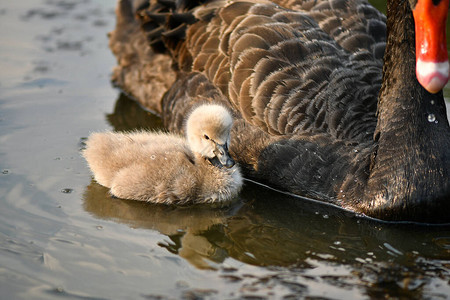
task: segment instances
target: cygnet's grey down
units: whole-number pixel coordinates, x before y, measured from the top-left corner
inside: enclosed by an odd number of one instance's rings
[[[159,132],[148,132],[140,131],[128,133],[110,132],[94,133],[88,138],[83,155],[86,159],[98,183],[109,188],[112,195],[120,198],[138,200],[156,203],[183,205],[205,203],[221,206],[228,204],[234,200],[242,187],[243,181],[240,171],[228,152],[228,148],[233,120],[229,112],[225,107],[215,104],[202,104],[193,110],[186,123],[186,139],[179,135]]]

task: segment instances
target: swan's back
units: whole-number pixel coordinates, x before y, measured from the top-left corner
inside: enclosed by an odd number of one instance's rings
[[[193,9],[192,15],[200,20],[188,26],[184,36],[162,38],[175,58],[179,68],[186,71],[202,73],[230,102],[234,110],[240,113],[245,120],[271,134],[278,135],[306,133],[326,133],[338,139],[365,139],[368,132],[373,132],[376,122],[375,116],[378,92],[381,85],[381,70],[385,36],[384,17],[364,1],[281,1],[279,3],[306,10],[298,12],[287,10],[265,1],[253,2],[236,2],[226,5],[224,1],[208,1],[205,5]],[[155,18],[148,17],[147,10],[141,11],[144,29],[148,29],[151,37],[155,29]],[[148,8],[149,13],[163,12],[167,9],[155,6]],[[197,89],[197,86],[185,86],[186,89]],[[189,2],[185,7],[189,8],[195,5]],[[350,35],[349,30],[359,33]],[[169,33],[174,28],[165,28]]]

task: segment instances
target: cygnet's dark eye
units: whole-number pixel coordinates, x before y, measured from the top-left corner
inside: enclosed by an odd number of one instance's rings
[[[205,134],[204,137],[206,140],[209,140],[209,136]]]

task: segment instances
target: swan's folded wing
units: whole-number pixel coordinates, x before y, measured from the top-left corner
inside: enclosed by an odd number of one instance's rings
[[[231,106],[243,116],[245,120],[274,135],[295,134],[306,132],[326,133],[341,139],[365,139],[368,132],[373,132],[376,122],[375,116],[377,97],[381,82],[382,62],[364,47],[347,51],[333,38],[341,35],[330,35],[322,29],[314,18],[316,11],[291,11],[267,1],[245,2],[211,1],[204,5],[192,8],[192,2],[188,10],[197,20],[181,28],[180,19],[168,10],[162,10],[158,5],[158,13],[165,15],[167,35],[161,33],[162,39],[176,61],[180,70],[203,73],[213,85],[217,86],[229,101]],[[144,28],[163,18],[154,17],[151,5],[150,8],[141,12]],[[184,33],[172,33],[176,28]],[[364,122],[354,122],[358,119],[364,119]],[[154,40],[153,33],[149,40]]]

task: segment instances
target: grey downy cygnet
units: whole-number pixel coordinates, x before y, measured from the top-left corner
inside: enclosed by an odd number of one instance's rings
[[[110,132],[94,133],[88,138],[83,155],[86,159],[98,183],[110,189],[111,194],[119,198],[145,201],[155,203],[186,205],[190,204],[205,203],[222,206],[230,203],[242,188],[243,180],[239,169],[229,154],[230,132],[233,120],[229,112],[225,107],[215,104],[202,104],[194,109],[187,119],[185,131],[187,139],[178,135],[158,132],[146,132],[142,131],[127,133]]]

